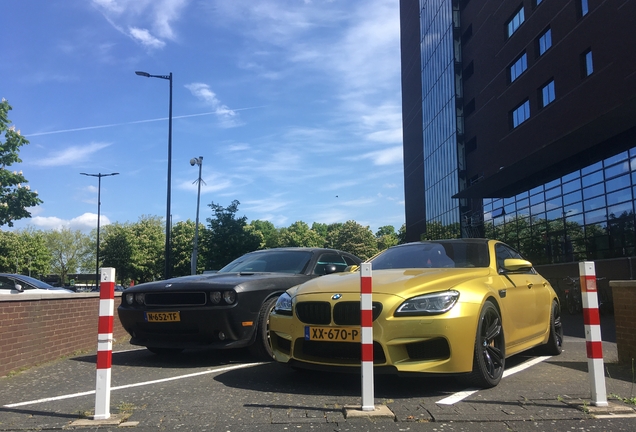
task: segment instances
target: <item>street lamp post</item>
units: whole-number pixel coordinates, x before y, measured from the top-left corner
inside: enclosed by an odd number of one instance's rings
[[[195,275],[196,273],[198,253],[198,236],[199,214],[200,196],[201,184],[203,181],[201,177],[202,167],[202,161],[203,157],[201,156],[197,158],[192,158],[190,161],[191,166],[198,165],[199,167],[199,178],[195,181],[198,185],[197,204],[196,211],[195,232],[194,237],[193,250],[191,264],[191,275]]]
[[[101,179],[102,177],[118,175],[120,173],[116,173],[104,174],[100,173],[96,174],[80,173],[82,175],[96,177],[98,177],[98,206],[97,229],[97,236],[96,259],[96,288],[99,288],[100,276],[99,267],[100,233],[100,218],[101,196]]]
[[[167,180],[167,195],[165,239],[165,268],[164,275],[165,279],[169,279],[171,274],[170,257],[171,233],[171,172],[172,150],[172,72],[168,75],[152,75],[146,72],[140,71],[134,72],[139,76],[164,79],[169,80],[169,117],[168,140],[168,157]]]

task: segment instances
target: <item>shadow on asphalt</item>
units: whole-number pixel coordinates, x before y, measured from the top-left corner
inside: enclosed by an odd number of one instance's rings
[[[188,350],[178,354],[164,354],[158,355],[142,348],[141,349],[121,352],[113,351],[112,362],[112,366],[145,367],[188,369],[206,367],[212,367],[233,364],[253,363],[258,361],[253,358],[246,349],[224,350]],[[76,357],[70,359],[75,361],[96,364],[96,354]]]
[[[564,335],[574,337],[585,338],[585,332],[584,319],[582,313],[571,315],[566,312],[568,311],[562,311],[561,318],[563,323]],[[601,335],[603,341],[612,342],[616,342],[615,320],[613,315],[600,315]]]
[[[53,417],[73,419],[78,419],[78,413],[72,414],[68,414],[56,412],[44,411],[32,410],[26,409],[12,408],[0,407],[0,413],[5,412],[11,413],[24,414],[32,416],[40,416]]]
[[[214,377],[215,381],[232,388],[280,394],[327,396],[332,395],[356,397],[360,395],[361,379],[359,374],[336,373],[294,370],[284,365],[273,363],[269,363],[260,366],[226,372]],[[444,396],[465,389],[465,385],[451,377],[398,377],[391,375],[375,375],[374,380],[374,392],[376,398],[395,399],[404,399],[423,396]]]

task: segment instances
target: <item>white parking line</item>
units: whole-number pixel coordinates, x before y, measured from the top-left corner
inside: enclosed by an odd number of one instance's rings
[[[149,385],[176,380],[194,377],[213,373],[217,373],[260,365],[265,363],[253,363],[236,365],[227,367],[223,367],[185,375],[137,383],[130,384],[111,388],[111,391],[141,386]],[[47,398],[4,405],[5,408],[11,408],[42,403],[47,402],[73,398],[94,394],[95,394],[95,390],[90,391]]]
[[[441,400],[436,402],[436,404],[445,405],[452,405],[466,398],[479,391],[479,389],[469,388],[463,390]],[[531,367],[552,357],[550,356],[540,356],[532,359],[514,367],[504,371],[503,378],[504,378]]]

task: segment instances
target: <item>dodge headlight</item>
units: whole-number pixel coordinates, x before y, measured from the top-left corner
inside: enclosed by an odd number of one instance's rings
[[[287,293],[283,293],[278,299],[274,309],[276,313],[283,315],[292,315],[292,301],[291,296]]]
[[[444,313],[448,311],[457,303],[459,296],[459,292],[454,290],[447,290],[449,291],[440,292],[418,296],[407,300],[399,306],[394,315],[399,316],[424,315],[435,315]]]

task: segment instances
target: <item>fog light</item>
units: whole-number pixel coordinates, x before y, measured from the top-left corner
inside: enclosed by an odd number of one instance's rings
[[[219,332],[218,336],[221,341],[222,339],[222,341],[226,339],[226,335],[222,332]]]

